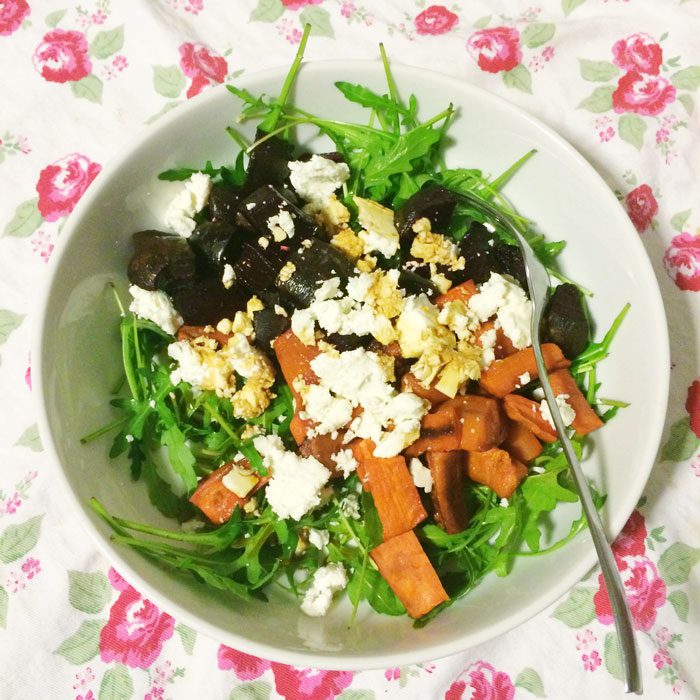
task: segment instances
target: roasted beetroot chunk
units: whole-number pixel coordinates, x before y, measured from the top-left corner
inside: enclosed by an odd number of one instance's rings
[[[129,281],[146,290],[153,291],[158,289],[167,291],[176,286],[186,284],[194,280],[197,274],[197,268],[195,256],[186,239],[178,235],[154,230],[145,230],[133,234],[134,253],[128,265],[127,274]]]

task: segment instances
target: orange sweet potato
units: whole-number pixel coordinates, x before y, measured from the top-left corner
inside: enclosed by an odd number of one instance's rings
[[[434,301],[435,305],[441,308],[449,302],[458,301],[467,302],[471,296],[475,295],[478,291],[475,284],[472,280],[468,280],[453,287],[443,294],[437,297]]]
[[[412,373],[408,372],[401,377],[401,391],[410,391],[418,396],[427,400],[434,406],[435,406],[449,399],[448,396],[434,387],[438,380],[437,377],[428,388],[424,387],[416,377]]]
[[[513,345],[511,340],[505,334],[501,328],[495,328],[494,321],[490,320],[481,324],[474,334],[478,345],[482,345],[481,337],[485,332],[495,329],[496,333],[496,343],[493,349],[494,353],[495,359],[502,359],[511,355],[519,351]]]
[[[427,452],[427,461],[433,480],[433,484],[430,494],[433,502],[435,519],[444,529],[448,533],[452,534],[460,532],[466,529],[469,519],[464,488],[464,467],[465,453],[461,451],[453,452]]]
[[[512,392],[521,385],[519,377],[528,372],[532,380],[538,377],[538,373],[533,350],[531,347],[519,351],[503,359],[494,361],[487,369],[483,371],[480,380],[480,386],[492,395],[501,398]],[[564,356],[558,346],[552,343],[544,343],[542,349],[545,365],[548,371],[569,367],[570,363]]]
[[[370,555],[376,564],[381,574],[405,607],[409,615],[414,618],[419,618],[449,598],[443,587],[437,574],[413,531],[408,531],[383,543],[371,551]]]
[[[505,450],[495,448],[484,452],[469,452],[467,458],[467,473],[472,480],[491,488],[500,498],[510,498],[519,484],[527,475],[527,468],[519,461],[512,458]]]
[[[383,529],[383,537],[385,541],[410,530],[425,519],[427,515],[403,456],[387,458],[372,457],[363,462],[369,482],[370,489]]]
[[[241,498],[227,488],[222,482],[223,477],[234,467],[234,462],[228,462],[220,467],[198,484],[197,488],[190,498],[190,502],[197,506],[213,524],[223,524],[229,520],[236,506],[243,507],[253,494],[268,482],[270,477],[260,477],[257,484],[248,496]],[[237,463],[242,466],[250,467],[246,460]]]
[[[567,402],[573,409],[576,414],[572,426],[578,435],[585,435],[603,426],[603,422],[591,407],[583,394],[580,390],[568,369],[562,369],[552,373],[549,378],[555,396],[562,394],[568,395]]]
[[[404,454],[409,457],[415,457],[431,450],[447,452],[460,449],[462,437],[462,425],[456,406],[451,401],[440,405],[433,411],[422,418],[420,438],[404,450]]]
[[[231,335],[222,333],[209,326],[202,326],[182,325],[177,332],[177,337],[178,341],[186,340],[190,341],[203,336],[205,337],[214,339],[221,346],[226,345]]]
[[[291,390],[297,403],[297,409],[301,405],[300,398],[294,387],[294,380],[300,378],[308,384],[314,384],[318,382],[318,378],[312,369],[310,363],[320,352],[316,346],[306,346],[290,329],[273,340],[273,347],[284,378]]]
[[[526,464],[530,461],[538,456],[542,452],[543,446],[532,431],[522,423],[509,419],[507,421],[507,432],[505,440],[502,446],[513,458]]]
[[[531,431],[536,437],[545,442],[549,443],[554,442],[557,438],[556,430],[543,418],[540,408],[540,404],[525,397],[516,394],[512,394],[505,397],[503,401],[505,410],[509,418],[523,425]]]
[[[503,441],[506,433],[504,416],[499,402],[495,399],[488,397],[467,394],[458,396],[451,400],[457,412],[458,420],[462,423],[460,449],[470,451],[484,451],[497,446]]]

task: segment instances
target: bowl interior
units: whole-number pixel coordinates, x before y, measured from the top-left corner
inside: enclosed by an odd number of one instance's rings
[[[237,148],[223,130],[235,119],[241,103],[221,86],[163,118],[100,174],[65,226],[45,292],[34,355],[39,369],[36,385],[42,435],[81,522],[120,571],[138,588],[179,619],[234,647],[275,660],[321,667],[357,669],[416,662],[454,653],[510,629],[545,607],[578,581],[596,560],[587,532],[548,556],[520,558],[507,578],[492,577],[423,629],[414,629],[409,620],[380,616],[362,608],[354,628],[347,629],[348,608],[341,605],[325,618],[310,619],[281,594],[272,594],[270,603],[241,603],[157,567],[131,550],[110,543],[108,529],[90,512],[86,501],[94,495],[115,515],[163,526],[172,526],[149,504],[144,484],[131,482],[125,462],[108,460],[109,437],[82,447],[79,438],[114,418],[107,401],[120,372],[116,307],[110,284],[115,284],[126,300],[125,268],[130,254],[130,235],[137,230],[162,227],[162,214],[178,184],[158,182],[156,174],[168,167],[231,162]],[[609,534],[618,533],[637,501],[653,463],[663,423],[668,385],[668,343],[664,314],[654,276],[638,237],[612,193],[587,163],[559,137],[531,117],[491,95],[462,82],[419,69],[397,66],[394,74],[402,93],[416,93],[424,119],[454,103],[460,113],[450,130],[453,141],[447,153],[448,164],[479,168],[496,176],[531,147],[539,151],[505,189],[520,212],[531,218],[550,239],[567,239],[567,247],[560,259],[564,272],[595,292],[590,305],[599,331],[604,332],[626,301],[632,305],[610,355],[599,371],[605,395],[632,403],[595,438],[584,469],[609,496],[603,514]],[[340,78],[384,91],[382,67],[374,62],[330,62],[304,65],[294,97],[299,105],[329,118],[351,121],[365,116],[340,98],[332,83]],[[244,77],[237,84],[254,92],[277,93],[286,68]],[[564,533],[577,511],[573,508],[557,510],[554,530]]]

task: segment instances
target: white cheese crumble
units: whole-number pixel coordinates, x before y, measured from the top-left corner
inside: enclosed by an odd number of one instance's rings
[[[358,467],[358,463],[354,457],[352,451],[349,449],[344,449],[333,454],[331,458],[335,462],[336,466],[342,473],[344,478],[348,478]]]
[[[339,505],[341,513],[347,517],[356,520],[361,517],[359,503],[359,499],[357,494],[349,494],[341,500]]]
[[[331,563],[316,570],[309,588],[306,592],[301,605],[301,610],[306,614],[312,617],[319,617],[325,615],[330,607],[334,593],[343,589],[347,586],[348,581],[346,572],[341,563]]]
[[[430,469],[424,466],[420,459],[414,457],[410,460],[409,465],[410,472],[416,487],[423,489],[426,493],[430,493],[432,491],[433,483],[432,475]]]
[[[330,533],[326,530],[321,530],[313,528],[308,528],[308,542],[322,552],[326,548],[330,541]]]
[[[269,244],[269,239],[263,236],[261,236],[258,240],[258,244],[261,248],[266,249],[268,248]]]
[[[399,247],[399,235],[394,224],[394,214],[392,210],[382,206],[376,202],[355,196],[354,201],[358,208],[358,221],[362,229],[359,233],[365,247],[365,252],[377,251],[386,257],[391,257],[396,253]]]
[[[224,266],[222,277],[222,283],[225,288],[228,289],[233,285],[235,279],[235,275],[233,267],[229,264],[227,262]]]
[[[531,327],[532,305],[524,291],[516,282],[497,273],[492,272],[488,281],[479,286],[479,293],[470,297],[468,304],[470,309],[477,314],[479,320],[483,322],[496,315],[496,327],[501,327],[516,349],[523,349],[532,345],[530,325]]]
[[[480,334],[480,341],[482,349],[482,368],[487,368],[492,364],[495,359],[495,348],[497,340],[497,334],[496,329],[492,328]]]
[[[222,478],[221,483],[229,490],[240,498],[245,498],[255,487],[259,480],[256,475],[235,465]]]
[[[285,450],[281,438],[275,435],[254,437],[253,444],[262,457],[264,466],[270,470],[271,478],[266,487],[266,498],[273,511],[282,519],[290,518],[298,520],[321,503],[321,491],[332,474],[315,457],[302,457],[295,453]]]
[[[281,242],[294,236],[295,232],[294,222],[291,213],[285,209],[280,208],[278,213],[268,218],[267,222],[267,226],[276,242]]]
[[[567,401],[569,394],[560,394],[555,397],[564,425],[568,427],[572,424],[576,416],[576,412]],[[543,418],[548,422],[551,427],[555,429],[555,426],[549,405],[545,399],[543,399],[540,404],[540,412]]]
[[[187,238],[191,235],[195,227],[194,215],[203,209],[208,200],[212,185],[210,176],[202,173],[194,173],[171,202],[165,214],[164,221],[166,226],[183,237]]]
[[[346,425],[352,417],[352,404],[344,398],[334,397],[326,387],[314,384],[305,386],[301,392],[304,400],[304,410],[300,416],[303,419],[310,419],[315,423],[314,434],[327,434],[338,430]]]
[[[175,309],[170,299],[166,293],[160,290],[154,291],[145,290],[135,285],[130,285],[129,292],[133,298],[129,307],[130,311],[140,317],[151,321],[173,336],[184,322],[181,316]]]
[[[322,202],[326,200],[349,179],[350,173],[348,165],[344,163],[336,163],[315,153],[308,161],[292,161],[288,163],[290,171],[290,182],[297,193],[304,199],[310,202]]]
[[[531,376],[529,372],[524,372],[523,374],[519,375],[518,380],[521,387],[525,386],[531,382],[532,381]]]

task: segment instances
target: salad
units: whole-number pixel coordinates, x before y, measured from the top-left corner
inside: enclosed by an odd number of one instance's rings
[[[557,281],[544,319],[544,355],[560,409],[581,455],[587,434],[602,427],[623,404],[600,398],[595,366],[606,356],[626,307],[600,342],[592,342],[584,291],[554,268],[565,242],[548,242],[509,207],[499,190],[533,154],[527,153],[502,175],[490,180],[475,168],[447,168],[440,153],[455,112],[452,106],[422,122],[415,97],[400,99],[382,48],[387,94],[342,81],[335,84],[346,99],[369,110],[366,124],[331,121],[291,105],[288,96],[301,64],[307,31],[277,99],[228,86],[244,104],[240,120],[256,120],[255,141],[249,144],[233,126],[227,130],[242,149],[233,164],[166,170],[159,178],[180,183],[159,230],[137,231],[128,268],[130,301],[120,321],[124,382],[111,401],[119,417],[82,440],[116,432],[109,456],[128,455],[132,478],[144,481],[153,505],[182,524],[168,530],[118,518],[93,499],[91,505],[114,529],[113,539],[243,600],[264,599],[271,586],[286,588],[308,616],[324,616],[335,598],[347,595],[355,612],[363,600],[379,613],[410,616],[420,625],[472,589],[489,572],[506,575],[517,557],[551,552],[585,528],[585,516],[575,519],[563,540],[547,541],[548,518],[558,504],[578,501],[538,379],[530,335],[531,308],[521,255],[507,234],[453,194],[468,191],[498,206],[522,231]],[[332,144],[326,153],[313,153],[298,146],[293,136],[299,125],[313,125]],[[594,491],[598,508],[605,498]]]

